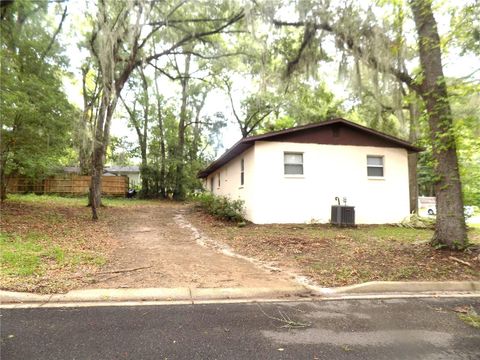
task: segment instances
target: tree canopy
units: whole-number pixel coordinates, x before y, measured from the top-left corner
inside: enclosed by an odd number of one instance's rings
[[[61,16],[59,24],[55,24],[48,15],[46,2],[15,1],[9,4],[2,3],[1,38],[1,66],[0,81],[2,93],[0,98],[1,154],[0,166],[2,185],[2,197],[4,199],[8,176],[42,177],[53,172],[65,161],[70,143],[73,120],[77,113],[62,90],[62,77],[65,73],[68,60],[62,53],[62,49],[56,37],[61,28],[65,13]]]

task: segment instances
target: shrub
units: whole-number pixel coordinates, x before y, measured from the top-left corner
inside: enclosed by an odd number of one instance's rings
[[[222,196],[216,196],[210,193],[202,193],[197,195],[196,195],[194,199],[200,207],[208,213],[218,218],[230,221],[235,221],[239,222],[244,220],[244,200],[232,200],[226,197]]]

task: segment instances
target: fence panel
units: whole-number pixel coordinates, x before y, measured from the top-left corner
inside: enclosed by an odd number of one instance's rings
[[[69,175],[57,175],[41,180],[32,179],[21,177],[13,177],[8,179],[7,188],[7,192],[12,193],[21,193],[32,192],[46,194],[77,195],[83,195],[88,194],[91,178],[91,176]],[[102,176],[102,194],[112,196],[125,196],[129,187],[129,181],[127,176]]]

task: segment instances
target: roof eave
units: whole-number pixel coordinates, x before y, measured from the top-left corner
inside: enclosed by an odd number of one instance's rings
[[[416,153],[424,151],[425,149],[415,146],[406,141],[352,122],[342,118],[335,118],[319,123],[309,124],[272,132],[266,134],[251,136],[240,140],[220,157],[209,165],[209,166],[197,174],[197,178],[205,178],[222,166],[249,148],[253,143],[277,136],[294,132],[307,130],[313,128],[327,126],[332,124],[339,123],[367,132],[373,135],[381,137],[397,145],[406,149],[409,153],[416,152]],[[243,145],[248,145],[243,149],[241,149]]]

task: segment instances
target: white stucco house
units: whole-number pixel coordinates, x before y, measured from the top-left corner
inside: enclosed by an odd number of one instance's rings
[[[308,223],[312,222],[329,223],[331,215],[331,206],[336,204],[336,197],[347,199],[347,205],[355,206],[355,223],[360,224],[398,223],[409,215],[409,180],[407,156],[409,152],[418,152],[422,150],[402,140],[340,118],[332,120],[244,138],[197,175],[204,180],[204,187],[213,194],[244,200],[247,219],[257,224],[278,223]]]

